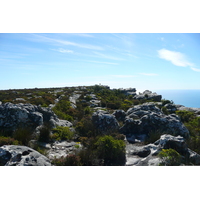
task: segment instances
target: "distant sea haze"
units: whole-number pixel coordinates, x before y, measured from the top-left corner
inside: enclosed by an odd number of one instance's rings
[[[162,95],[162,99],[172,100],[175,104],[179,104],[187,107],[200,108],[200,90],[156,90],[151,92],[156,92],[158,94]]]

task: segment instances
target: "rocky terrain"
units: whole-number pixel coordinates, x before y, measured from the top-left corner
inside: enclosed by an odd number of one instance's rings
[[[147,90],[142,93],[137,94],[135,88],[111,90],[108,86],[102,86],[97,85],[88,87],[54,88],[36,89],[12,90],[0,91],[0,165],[11,166],[30,166],[71,165],[103,165],[147,166],[154,165],[200,165],[199,144],[199,126],[198,121],[200,114],[200,108],[188,108],[181,105],[176,105],[172,102],[168,100],[163,100],[162,96]],[[108,153],[105,152],[108,147]],[[110,151],[111,157],[108,156]]]

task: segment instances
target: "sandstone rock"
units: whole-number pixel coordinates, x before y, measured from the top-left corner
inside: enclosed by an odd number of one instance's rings
[[[12,131],[14,131],[20,126],[31,128],[32,130],[36,130],[37,128],[41,126],[45,123],[49,124],[53,129],[57,126],[66,126],[71,127],[72,125],[71,123],[65,120],[60,120],[57,116],[50,108],[46,108],[30,104],[26,104],[20,103],[18,104],[6,103],[0,105],[0,128],[4,129],[5,128],[9,129],[8,128]]]
[[[142,145],[131,144],[127,144],[126,149],[126,156],[127,160],[126,165],[147,166],[155,165],[159,165],[161,161],[159,157],[158,158],[158,153],[163,149],[170,149],[170,148],[175,150],[182,156],[182,160],[180,164],[180,165],[184,165],[188,163],[194,165],[200,165],[200,155],[193,151],[188,148],[184,138],[180,136],[174,136],[167,134],[161,136],[159,140],[157,140],[154,144]]]
[[[48,145],[50,144],[44,144],[45,146],[43,147],[47,148],[47,157],[51,160],[55,159],[53,158],[58,158],[65,157],[69,154],[76,150],[75,145],[77,145],[74,141],[70,142],[64,141],[58,142],[60,141],[58,141],[54,142],[55,143]],[[79,147],[81,148],[81,146],[79,143]],[[50,149],[49,147],[50,145]]]
[[[93,113],[92,117],[92,121],[95,126],[99,131],[103,133],[107,133],[111,131],[114,131],[119,129],[119,125],[114,115],[107,113],[109,112],[99,110],[94,113]]]
[[[179,136],[176,137],[171,135],[165,134],[166,135],[162,135],[159,140],[154,143],[154,144],[158,145],[158,149],[169,149],[171,148],[175,150],[179,153],[181,154],[185,154],[188,150],[187,145],[183,137]]]
[[[141,100],[142,99],[146,99],[148,100],[159,101],[157,102],[161,101],[162,97],[162,95],[158,95],[157,93],[154,93],[148,90],[145,90],[144,92],[134,96],[133,98],[136,99]]]
[[[126,95],[130,95],[135,96],[136,94],[136,89],[134,88],[127,88],[125,89],[119,89],[120,91]]]
[[[145,103],[145,104],[134,106],[135,107],[129,109],[126,113],[126,117],[124,125],[120,128],[120,132],[128,136],[127,141],[133,135],[137,137],[144,134],[148,136],[151,132],[155,131],[159,131],[165,133],[173,134],[176,135],[180,135],[186,138],[189,136],[189,132],[182,122],[180,120],[178,116],[174,114],[168,115],[163,114],[161,110],[153,103]]]
[[[124,121],[126,116],[126,114],[124,110],[118,110],[114,111],[112,115],[114,115],[117,120],[120,121]]]
[[[176,105],[169,103],[163,106],[166,107],[167,111],[170,113],[175,113],[173,112],[177,111],[177,109]]]
[[[196,108],[186,107],[182,105],[175,105],[178,111],[179,110],[184,110],[192,112],[198,115],[200,114],[200,108]]]
[[[9,166],[51,166],[50,160],[46,157],[38,152],[30,148],[25,146],[11,145],[5,145],[1,147],[0,148],[0,165]]]

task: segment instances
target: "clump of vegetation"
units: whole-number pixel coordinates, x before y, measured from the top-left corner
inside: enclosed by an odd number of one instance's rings
[[[76,131],[80,137],[91,137],[97,135],[97,133],[95,129],[90,116],[86,116],[84,117],[77,123],[75,128],[76,130]]]
[[[53,134],[51,135],[51,139],[58,140],[58,141],[65,140],[72,140],[74,135],[74,132],[70,131],[69,127],[65,127],[59,126],[57,127],[53,129],[52,128]]]
[[[70,154],[65,157],[57,158],[55,158],[52,162],[52,164],[58,166],[80,166],[82,165],[80,156],[74,154]]]
[[[198,153],[199,155],[200,153],[200,117],[197,117],[192,120],[186,123],[185,122],[185,126],[186,126],[190,133],[190,137],[187,141],[188,147],[192,150]]]
[[[29,141],[32,139],[33,130],[30,129],[30,128],[22,126],[21,126],[17,128],[14,133],[12,137],[16,140],[18,140],[20,144],[27,146],[28,146]]]
[[[125,157],[125,142],[122,140],[115,139],[111,136],[110,135],[106,135],[101,137],[100,137],[95,144],[98,158],[103,160],[104,165],[108,166],[113,165],[124,165],[125,163],[126,158]]]
[[[14,139],[15,138],[8,137],[0,136],[0,146],[7,145],[19,145],[19,141]]]
[[[192,112],[184,110],[180,110],[176,111],[176,113],[180,118],[183,123],[187,123],[195,118],[195,114]]]
[[[181,156],[176,150],[169,148],[171,149],[162,149],[159,153],[158,155],[161,160],[161,161],[160,165],[169,166],[177,166],[181,164]]]
[[[146,138],[144,143],[147,144],[156,142],[159,138],[160,140],[160,136],[165,134],[164,131],[158,130],[153,130],[150,132],[149,133],[147,136],[147,138]]]
[[[65,99],[61,100],[57,103],[55,107],[52,108],[52,109],[59,118],[62,119],[70,121],[73,121],[73,117],[70,115],[69,114],[70,110],[71,112],[71,103],[67,100],[63,100]]]
[[[49,142],[50,138],[51,129],[48,124],[44,124],[40,130],[40,134],[38,140],[38,141],[43,142]]]

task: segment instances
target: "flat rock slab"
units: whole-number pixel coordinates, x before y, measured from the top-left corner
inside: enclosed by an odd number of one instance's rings
[[[0,148],[0,165],[3,166],[51,166],[50,160],[46,157],[33,149],[25,146],[13,145],[5,145],[1,147]]]

